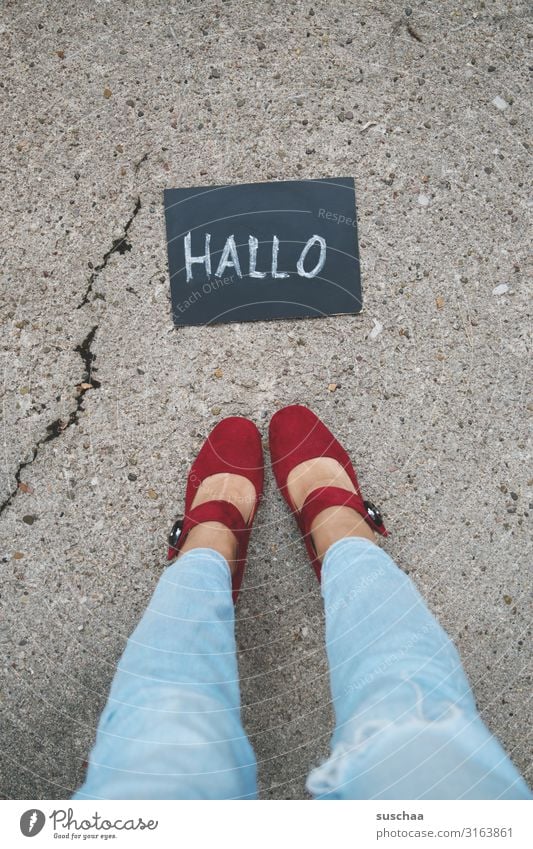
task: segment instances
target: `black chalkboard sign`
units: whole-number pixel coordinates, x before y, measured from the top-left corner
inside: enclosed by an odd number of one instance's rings
[[[325,179],[164,190],[165,210],[173,316],[176,326],[356,313],[362,309],[354,182],[352,178]]]

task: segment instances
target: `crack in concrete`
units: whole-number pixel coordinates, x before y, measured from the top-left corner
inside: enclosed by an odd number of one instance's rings
[[[47,425],[45,436],[38,440],[33,449],[31,458],[20,463],[15,473],[16,486],[0,506],[0,516],[9,505],[10,505],[22,482],[21,477],[23,471],[34,462],[43,446],[57,438],[72,425],[78,423],[80,413],[84,411],[83,400],[87,391],[100,388],[101,384],[93,375],[95,369],[93,363],[96,356],[91,348],[98,326],[94,325],[83,341],[74,349],[80,356],[85,366],[85,370],[80,383],[77,387],[78,393],[76,400],[76,405],[66,420],[59,418]]]
[[[142,164],[147,160],[149,156],[149,152],[146,152],[143,156],[134,166],[134,171],[136,175],[138,171]]]
[[[95,368],[93,364],[96,356],[92,350],[95,335],[98,329],[98,325],[94,325],[82,342],[73,349],[80,355],[84,366],[84,370],[81,381],[77,386],[76,406],[69,414],[66,420],[59,418],[47,425],[45,435],[35,443],[30,459],[20,463],[15,473],[16,486],[0,505],[0,517],[12,502],[22,483],[21,478],[23,471],[35,461],[43,446],[57,438],[72,425],[78,423],[80,414],[84,409],[83,403],[86,392],[92,389],[99,389],[101,384],[94,376]],[[96,278],[105,268],[111,256],[115,253],[123,254],[131,250],[131,245],[126,238],[130,228],[141,207],[141,201],[138,197],[133,211],[124,228],[123,236],[119,239],[113,241],[111,248],[105,253],[101,263],[95,267],[90,276],[85,294],[77,308],[79,309],[88,304]]]
[[[111,247],[104,255],[101,263],[94,268],[89,278],[85,294],[76,309],[80,309],[84,306],[89,303],[95,281],[100,274],[106,267],[111,256],[115,253],[123,254],[131,250],[131,244],[127,240],[128,231],[141,208],[141,204],[140,197],[138,197],[131,215],[124,227],[123,235],[121,238],[114,240]]]

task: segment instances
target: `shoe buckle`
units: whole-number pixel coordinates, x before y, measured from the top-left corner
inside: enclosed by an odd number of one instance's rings
[[[184,520],[184,516],[179,516],[174,523],[171,530],[168,538],[169,546],[176,549],[182,531]]]
[[[365,508],[371,520],[379,527],[383,525],[383,518],[381,513],[378,507],[370,501],[365,500],[364,503]]]

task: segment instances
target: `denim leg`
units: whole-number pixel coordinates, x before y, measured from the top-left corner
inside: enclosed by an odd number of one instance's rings
[[[494,736],[490,734],[476,710],[474,699],[455,647],[429,611],[413,583],[375,543],[359,538],[347,538],[336,543],[327,551],[322,570],[322,591],[325,605],[327,650],[336,723],[329,759],[309,775],[307,787],[316,798],[341,799],[531,799],[529,789]]]
[[[130,638],[116,671],[107,703],[101,717],[85,781],[73,799],[219,799],[256,797],[256,764],[254,754],[241,723],[239,686],[234,633],[234,608],[231,595],[231,578],[227,562],[220,554],[208,549],[195,549],[184,555],[166,569],[138,626]]]

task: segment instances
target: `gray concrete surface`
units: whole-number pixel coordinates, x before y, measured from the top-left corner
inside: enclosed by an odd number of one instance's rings
[[[184,474],[208,430],[223,414],[249,415],[266,433],[268,418],[279,407],[298,400],[314,408],[352,451],[365,494],[381,504],[393,533],[386,548],[411,575],[460,649],[484,718],[529,778],[528,556],[531,485],[527,470],[527,420],[533,406],[526,396],[529,332],[526,281],[528,124],[526,3],[516,2],[321,2],[48,2],[5,2],[0,33],[2,64],[2,393],[2,728],[0,793],[7,798],[65,798],[78,784],[116,661],[163,568],[166,532],[182,502]],[[345,175],[356,177],[365,309],[356,317],[174,331],[170,317],[162,195],[164,187]],[[258,755],[263,798],[303,798],[305,774],[326,755],[331,724],[319,591],[292,521],[270,479],[252,545],[238,625],[244,718]]]

